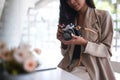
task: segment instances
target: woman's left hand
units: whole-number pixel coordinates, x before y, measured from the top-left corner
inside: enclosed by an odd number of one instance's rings
[[[86,46],[88,41],[82,37],[74,35],[73,33],[72,36],[73,38],[71,40],[67,41],[63,40],[62,42],[65,44],[70,44],[81,45]]]

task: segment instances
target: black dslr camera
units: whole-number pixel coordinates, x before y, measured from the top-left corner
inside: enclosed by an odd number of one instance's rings
[[[61,30],[63,30],[63,34],[62,35],[63,39],[67,41],[72,39],[72,34],[79,36],[81,35],[79,30],[77,30],[76,26],[77,28],[77,26],[71,23],[67,25]]]

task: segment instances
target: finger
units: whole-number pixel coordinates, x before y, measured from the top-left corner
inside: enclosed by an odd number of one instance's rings
[[[59,28],[58,27],[58,32],[61,33],[63,32],[63,30]]]
[[[59,34],[57,34],[57,39],[61,41],[62,40],[62,36]]]
[[[61,25],[60,23],[58,26],[58,28],[62,29],[64,26],[64,24]]]
[[[74,39],[78,38],[79,37],[73,34],[71,34]]]

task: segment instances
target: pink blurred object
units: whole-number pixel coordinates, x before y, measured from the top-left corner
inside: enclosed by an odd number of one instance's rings
[[[41,50],[38,48],[34,48],[33,50],[29,44],[21,44],[17,47],[16,47],[9,49],[4,42],[0,42],[0,59],[4,60],[7,65],[5,66],[7,67],[6,70],[8,69],[11,73],[12,75],[12,71],[14,75],[14,70],[15,68],[17,72],[18,69],[18,75],[20,71],[19,70],[20,68],[26,71],[26,72],[30,72],[34,71],[39,64],[39,59],[38,59],[41,53]]]
[[[15,60],[20,63],[23,63],[25,59],[26,59],[31,56],[32,56],[32,52],[27,50],[17,49],[16,50],[15,48],[14,53],[13,55]]]
[[[34,51],[38,54],[42,53],[40,52],[42,51],[38,48],[34,48]]]
[[[25,60],[23,64],[23,67],[25,71],[30,72],[34,71],[38,64],[37,61],[33,60],[35,59],[30,58],[26,60]]]
[[[2,59],[7,61],[12,60],[12,57],[10,53],[10,50],[9,50],[4,42],[0,42],[0,53],[1,55],[0,56]]]
[[[13,59],[12,55],[9,50],[5,50],[4,53],[1,54],[2,59],[6,61],[11,61]]]

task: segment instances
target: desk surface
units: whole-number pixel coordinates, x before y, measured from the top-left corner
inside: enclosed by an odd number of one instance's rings
[[[39,71],[28,74],[17,76],[8,76],[3,79],[2,80],[81,80],[81,79],[63,70],[59,68],[54,69],[45,71]],[[4,77],[0,76],[2,77],[2,78]],[[1,79],[0,77],[0,80]]]

